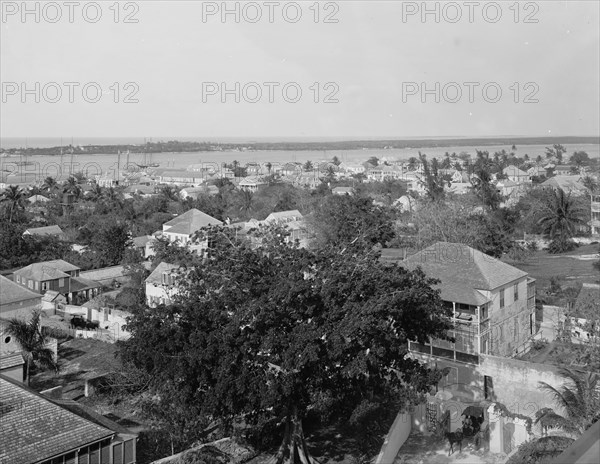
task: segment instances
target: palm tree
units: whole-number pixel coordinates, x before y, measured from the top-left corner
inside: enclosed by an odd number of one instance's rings
[[[255,203],[254,199],[254,195],[251,191],[247,190],[242,190],[236,195],[235,200],[236,208],[240,215],[240,217],[244,218],[249,217],[251,211]]]
[[[111,186],[112,187],[105,188],[102,193],[102,200],[107,207],[111,209],[121,208],[123,204],[122,200],[122,196],[120,192]]]
[[[19,209],[23,210],[25,203],[25,194],[23,190],[19,187],[14,185],[10,185],[2,194],[0,197],[0,203],[7,203],[10,212],[8,221],[12,223],[14,212]]]
[[[553,243],[549,250],[558,253],[568,250],[572,244],[570,240],[576,232],[576,227],[585,222],[583,219],[584,211],[583,207],[575,202],[571,197],[570,193],[566,194],[563,190],[559,188],[550,193],[541,205],[541,216],[537,222],[542,228],[543,233],[547,235]]]
[[[49,194],[53,194],[58,188],[58,184],[55,178],[54,178],[50,176],[46,177],[42,185],[42,189],[49,193]]]
[[[557,428],[580,437],[593,424],[600,419],[600,375],[596,373],[586,373],[564,368],[558,372],[567,382],[560,388],[556,388],[544,382],[539,382],[541,388],[549,393],[555,398],[556,402],[565,412],[563,417],[550,408],[545,408],[537,412],[535,424],[539,423],[544,429]]]
[[[63,192],[66,193],[73,194],[77,198],[79,197],[82,191],[81,187],[75,177],[72,176],[67,179],[63,185]]]
[[[583,186],[587,189],[589,194],[593,194],[599,189],[599,185],[598,180],[591,176],[589,175],[585,175],[587,176],[583,177],[582,182]]]
[[[97,202],[101,200],[102,199],[104,195],[104,191],[102,187],[98,184],[94,183],[91,189],[86,195],[87,199],[93,202]]]
[[[58,365],[54,358],[54,354],[52,350],[47,347],[49,337],[42,332],[40,324],[41,311],[35,311],[32,316],[31,320],[28,322],[15,318],[9,320],[7,332],[14,337],[22,349],[22,354],[26,363],[26,374],[25,381],[29,386],[30,378],[30,368],[32,363],[39,367],[47,369],[53,369],[58,373]]]

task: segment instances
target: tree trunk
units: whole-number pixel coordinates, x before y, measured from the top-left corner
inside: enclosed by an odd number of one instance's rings
[[[26,362],[26,371],[25,384],[28,386],[30,386],[30,363],[31,363],[30,359],[27,359]]]
[[[282,443],[276,455],[267,461],[268,464],[319,464],[310,454],[307,448],[302,426],[302,419],[298,416],[296,408],[289,416],[286,424],[285,433]]]

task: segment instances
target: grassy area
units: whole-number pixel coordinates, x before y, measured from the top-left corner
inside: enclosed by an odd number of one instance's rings
[[[562,280],[573,282],[597,282],[600,278],[597,270],[593,266],[593,262],[598,259],[582,259],[587,255],[597,255],[598,251],[598,244],[592,244],[579,247],[572,251],[561,254],[550,254],[546,251],[537,251],[531,258],[524,262],[517,262],[506,259],[504,261],[524,271],[537,280],[536,287],[543,288],[548,286],[550,282],[550,278],[557,276]]]
[[[32,376],[31,385],[35,390],[42,390],[58,386],[81,385],[87,379],[93,378],[111,372],[118,371],[120,367],[119,361],[115,357],[116,345],[93,339],[76,338],[59,343],[58,350],[59,365],[60,369],[57,375],[52,371],[45,371]]]

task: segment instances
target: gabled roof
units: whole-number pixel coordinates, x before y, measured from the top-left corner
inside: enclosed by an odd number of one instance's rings
[[[79,270],[80,268],[60,259],[58,260],[54,260],[32,264],[14,272],[16,275],[38,281],[44,281],[62,278],[69,277],[67,273],[75,270]]]
[[[413,269],[420,266],[426,274],[441,281],[440,286],[444,300],[476,305],[484,303],[489,299],[476,290],[490,291],[513,282],[527,276],[527,273],[463,244],[443,242],[439,242],[407,258],[401,264]]]
[[[271,213],[263,222],[284,221],[295,220],[303,218],[302,214],[297,210],[290,210],[286,211],[283,211]]]
[[[42,195],[39,195],[35,194],[37,195],[33,195],[27,199],[29,203],[42,202],[46,202],[50,201],[49,198],[46,197]]]
[[[0,305],[7,305],[16,302],[30,300],[36,298],[41,298],[40,294],[33,292],[5,277],[0,275]]]
[[[152,284],[162,284],[163,282],[162,277],[163,273],[167,272],[167,273],[179,268],[179,266],[165,262],[161,262],[150,275],[146,278],[145,282]]]
[[[513,165],[510,165],[503,169],[503,173],[511,177],[528,177],[528,173],[524,171]]]
[[[47,302],[54,302],[55,300],[60,298],[65,299],[65,297],[61,295],[58,291],[50,290],[49,290],[42,296],[42,301]]]
[[[32,235],[44,236],[53,235],[57,235],[61,236],[65,234],[64,233],[61,228],[57,225],[50,225],[52,226],[47,226],[34,228],[30,228],[25,230],[23,234],[28,233]]]
[[[0,461],[12,464],[28,464],[40,462],[98,441],[112,437],[115,432],[105,427],[101,426],[74,413],[13,380],[0,375],[0,401],[2,417],[2,427],[0,427]]]
[[[222,222],[196,209],[192,209],[163,224],[163,231],[167,233],[172,233],[190,235],[204,227],[211,225],[222,225]]]
[[[568,193],[572,193],[575,195],[577,195],[585,193],[585,188],[582,183],[580,175],[568,176],[558,175],[560,176],[555,176],[548,179],[541,184],[541,186],[546,187],[551,187],[555,189],[559,188]]]

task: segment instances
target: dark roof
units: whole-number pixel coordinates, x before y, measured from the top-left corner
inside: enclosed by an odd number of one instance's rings
[[[74,413],[37,393],[25,386],[4,376],[0,375],[0,411],[2,418],[2,425],[0,429],[0,461],[12,464],[32,464],[74,450],[82,446],[112,437],[114,432]]]
[[[441,295],[443,300],[475,305],[480,305],[490,300],[477,290],[491,291],[527,276],[527,273],[463,244],[443,242],[439,242],[407,258],[400,264],[412,269],[420,266],[426,274],[440,280]]]
[[[29,290],[21,285],[18,284],[5,277],[0,275],[0,305],[5,305],[16,302],[37,298],[41,299],[41,295]]]
[[[163,224],[163,228],[164,232],[171,233],[190,235],[204,227],[211,225],[222,225],[222,222],[197,209],[192,209]]]
[[[102,284],[94,280],[84,278],[80,277],[72,277],[71,279],[70,292],[76,292],[89,289],[98,288],[102,287]]]
[[[137,435],[125,427],[110,419],[96,412],[90,408],[74,400],[66,399],[53,399],[52,401],[74,413],[86,419],[110,430],[122,434]]]

